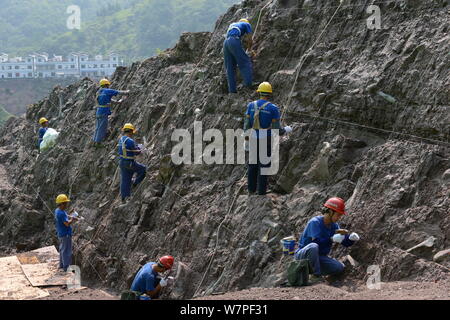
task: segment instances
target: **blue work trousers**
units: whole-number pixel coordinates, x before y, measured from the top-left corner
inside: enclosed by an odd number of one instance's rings
[[[236,82],[236,67],[238,66],[242,77],[243,77],[245,86],[249,87],[252,85],[253,77],[253,64],[251,58],[247,55],[242,46],[240,39],[236,37],[228,37],[224,42],[224,56],[225,68],[227,73],[229,93],[237,93]]]
[[[106,138],[108,126],[108,115],[97,115],[96,118],[96,127],[94,137],[94,142],[101,143]]]
[[[324,275],[333,275],[341,273],[344,269],[344,265],[340,262],[325,255],[319,255],[319,245],[316,243],[311,243],[302,248],[297,249],[294,256],[296,260],[307,259],[311,262],[314,270],[314,274],[317,276]]]
[[[59,251],[60,257],[59,268],[65,270],[63,271],[67,271],[68,267],[71,265],[72,261],[72,235],[68,235],[63,237],[59,237]]]
[[[135,173],[137,174],[136,181],[132,184],[135,186],[142,182],[146,175],[147,166],[140,164],[133,160],[129,160],[121,159],[120,161],[121,177],[121,182],[120,187],[122,199],[127,199],[125,198],[130,197],[131,193],[132,180]]]
[[[257,143],[257,164],[248,164],[248,191],[252,193],[258,192],[259,195],[265,195],[267,191],[268,180],[268,176],[261,174],[261,168],[270,167],[272,162],[266,164],[262,164],[260,157],[260,152],[261,144],[263,143],[267,144],[266,155],[267,157],[271,157],[271,138],[270,136],[266,138],[257,139],[255,138],[251,138],[251,143]]]

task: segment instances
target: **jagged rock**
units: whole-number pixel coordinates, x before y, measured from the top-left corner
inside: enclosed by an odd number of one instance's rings
[[[187,267],[180,271],[172,292],[172,298],[185,299],[206,291],[219,292],[258,286],[273,286],[291,258],[283,257],[279,240],[287,235],[299,235],[309,219],[317,214],[328,196],[340,196],[347,200],[348,213],[340,225],[362,235],[362,240],[347,250],[333,250],[332,255],[338,259],[349,254],[363,266],[378,264],[383,271],[383,281],[406,279],[432,279],[448,277],[445,267],[431,261],[433,253],[449,247],[450,227],[448,186],[450,165],[448,148],[433,141],[413,138],[409,135],[446,142],[450,140],[447,86],[444,80],[448,72],[448,49],[442,44],[447,42],[447,20],[441,14],[431,14],[431,4],[425,1],[413,3],[420,10],[390,11],[382,13],[388,33],[361,31],[360,24],[348,24],[342,30],[340,12],[325,31],[317,26],[325,26],[334,11],[326,0],[308,1],[290,1],[285,5],[274,0],[262,14],[255,40],[258,55],[255,61],[255,82],[270,81],[275,89],[274,101],[284,112],[282,123],[298,129],[281,142],[281,159],[279,173],[269,179],[271,186],[277,184],[282,194],[249,197],[246,193],[246,165],[175,165],[171,162],[172,134],[176,128],[192,131],[194,120],[201,120],[205,129],[241,129],[246,105],[256,98],[252,90],[243,90],[228,96],[222,53],[223,36],[229,24],[246,15],[255,22],[266,2],[253,0],[234,5],[217,23],[213,33],[184,34],[175,48],[167,50],[161,55],[118,68],[113,78],[114,88],[132,90],[132,94],[119,105],[114,105],[110,123],[111,130],[103,150],[90,148],[95,117],[96,81],[86,78],[71,86],[54,90],[48,98],[29,107],[25,118],[9,119],[0,133],[0,169],[0,248],[14,248],[17,242],[22,248],[57,242],[54,227],[54,197],[60,193],[70,193],[74,204],[86,221],[74,233],[77,262],[82,269],[83,279],[100,282],[98,272],[110,285],[113,281],[119,290],[127,288],[142,263],[153,261],[160,255],[172,254]],[[148,167],[147,177],[134,192],[128,204],[119,208],[119,172],[115,159],[121,125],[132,121],[139,130],[136,138],[148,150],[137,159]],[[52,124],[61,134],[54,149],[37,157],[36,142],[37,121],[42,115],[52,119]],[[408,253],[404,251],[432,234],[436,238],[433,247],[423,247]],[[375,94],[379,91],[388,93],[398,101],[391,105]],[[348,276],[365,279],[365,268],[355,268]],[[313,50],[304,55],[321,33],[320,38]],[[424,13],[431,28],[423,28]],[[353,4],[364,6],[366,2],[359,0]],[[82,234],[86,225],[94,229]],[[302,68],[296,68],[303,57]],[[298,70],[298,81],[293,87]]]
[[[448,249],[440,251],[433,256],[433,261],[440,263],[444,261],[449,261],[450,259],[450,249]]]

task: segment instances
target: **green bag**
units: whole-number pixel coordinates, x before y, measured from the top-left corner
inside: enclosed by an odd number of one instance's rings
[[[121,300],[139,300],[139,298],[141,294],[142,293],[130,290],[126,290],[121,293]]]
[[[308,259],[302,259],[300,260],[296,260],[292,261],[288,268],[288,282],[290,286],[306,286],[308,285],[309,275],[312,270],[312,268]]]

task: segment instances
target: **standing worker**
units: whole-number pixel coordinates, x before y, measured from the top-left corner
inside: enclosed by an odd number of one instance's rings
[[[237,93],[236,82],[236,66],[238,66],[242,77],[243,77],[245,86],[250,87],[252,86],[253,76],[253,66],[252,59],[248,55],[244,49],[241,40],[244,42],[244,46],[250,51],[253,44],[252,37],[252,29],[251,25],[247,19],[241,19],[239,22],[230,24],[223,47],[224,55],[224,61],[227,74],[229,93]],[[251,56],[254,57],[254,52],[251,50]]]
[[[135,161],[136,155],[140,154],[141,150],[136,145],[132,137],[136,132],[135,127],[131,123],[127,123],[123,128],[123,136],[119,140],[118,150],[120,158],[121,179],[120,190],[123,204],[125,204],[127,199],[131,194],[131,186],[135,187],[142,182],[146,175],[146,166]],[[133,175],[137,172],[137,176],[133,184],[132,183]]]
[[[71,225],[79,219],[69,216],[66,211],[69,207],[70,199],[64,194],[60,194],[56,199],[56,203],[58,207],[55,211],[55,221],[57,233],[59,240],[59,249],[60,259],[59,268],[64,270],[65,273],[71,264],[72,258],[72,230]],[[70,211],[73,212],[73,209]]]
[[[151,298],[149,299],[154,299],[158,298],[160,293],[161,289],[167,286],[167,280],[160,277],[159,274],[165,272],[169,270],[173,267],[174,262],[174,258],[171,256],[165,256],[159,259],[158,263],[152,262],[147,263],[140,269],[135,278],[130,289],[137,293],[135,294],[141,295],[145,294]]]
[[[94,137],[93,139],[95,147],[102,147],[102,141],[105,139],[108,127],[108,117],[112,114],[111,109],[111,105],[112,97],[121,94],[125,95],[129,93],[129,90],[125,91],[121,91],[110,89],[110,81],[106,79],[102,79],[100,82],[100,88],[97,93],[97,100],[98,104],[96,115],[96,127]]]
[[[267,191],[267,175],[261,174],[261,168],[270,167],[270,162],[266,164],[262,164],[260,156],[260,149],[263,145],[267,145],[267,157],[271,157],[271,137],[272,139],[271,129],[280,129],[279,135],[282,135],[293,130],[289,127],[281,128],[280,121],[280,115],[279,108],[269,101],[273,92],[271,84],[267,82],[263,82],[259,86],[257,91],[260,95],[260,99],[247,105],[246,117],[244,127],[244,132],[253,128],[250,138],[251,143],[256,143],[256,148],[249,150],[258,153],[253,157],[257,163],[249,163],[248,168],[248,191],[250,195],[255,194],[258,189],[258,195],[265,195]],[[249,139],[247,135],[246,139]]]
[[[296,252],[294,257],[298,260],[303,259],[308,259],[313,267],[313,276],[310,278],[312,283],[321,281],[323,275],[336,275],[343,272],[344,268],[344,264],[327,256],[331,249],[333,243],[339,243],[346,247],[350,246],[360,239],[357,233],[352,233],[349,235],[349,230],[341,229],[337,223],[343,215],[347,214],[345,210],[345,203],[342,198],[334,197],[327,200],[323,207],[327,208],[323,214],[310,219],[305,229],[300,237],[299,243],[299,247]]]
[[[38,132],[39,137],[38,140],[38,147],[39,149],[41,142],[42,144],[43,138],[48,129],[49,123],[47,119],[43,117],[39,121],[39,125],[40,123],[41,127]]]

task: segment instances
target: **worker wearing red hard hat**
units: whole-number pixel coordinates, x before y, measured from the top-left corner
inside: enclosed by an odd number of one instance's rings
[[[167,271],[172,269],[174,262],[174,258],[171,256],[164,256],[159,259],[158,262],[150,262],[146,264],[140,269],[135,278],[132,284],[131,289],[132,291],[137,292],[142,295],[146,295],[151,299],[155,299],[159,296],[161,289],[167,286],[167,280],[161,277],[159,274]]]
[[[317,282],[321,280],[321,276],[326,275],[333,275],[341,273],[344,269],[344,265],[340,262],[327,256],[330,251],[333,243],[339,243],[346,247],[349,247],[359,240],[359,236],[355,233],[349,234],[349,230],[341,229],[337,223],[343,215],[346,215],[345,207],[345,203],[342,198],[334,197],[327,200],[324,205],[325,209],[324,214],[310,219],[304,231],[300,236],[299,247],[295,253],[295,260],[308,259],[313,267],[313,274],[311,282]]]

